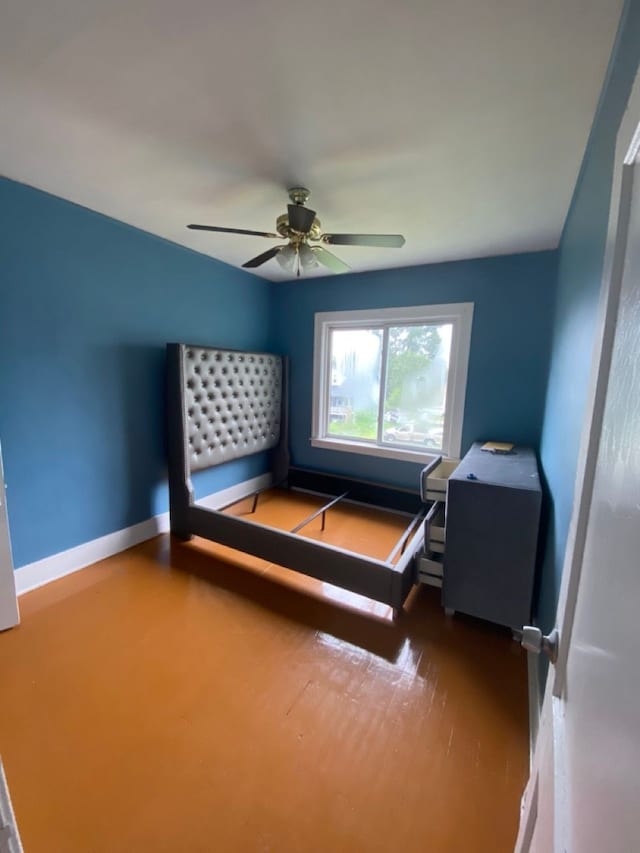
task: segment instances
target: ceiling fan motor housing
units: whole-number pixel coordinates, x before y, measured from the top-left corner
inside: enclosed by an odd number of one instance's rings
[[[299,238],[299,234],[290,227],[288,214],[282,214],[277,218],[276,225],[277,232],[286,239]],[[307,233],[304,235],[306,239],[319,240],[322,234],[322,229],[320,220],[316,217]]]

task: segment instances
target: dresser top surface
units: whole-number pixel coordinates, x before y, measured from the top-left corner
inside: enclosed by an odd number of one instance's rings
[[[450,481],[469,481],[535,491],[540,491],[540,478],[535,453],[529,448],[517,446],[508,454],[497,454],[481,450],[483,442],[475,442],[450,477]]]

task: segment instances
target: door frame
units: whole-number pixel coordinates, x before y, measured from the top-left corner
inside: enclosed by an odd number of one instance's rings
[[[8,629],[18,624],[20,620],[16,591],[15,576],[12,557],[8,515],[6,505],[6,493],[3,470],[1,446],[0,444],[0,631]]]
[[[571,641],[592,500],[595,475],[609,380],[626,255],[630,208],[634,176],[640,185],[640,164],[636,163],[640,154],[640,70],[638,70],[624,115],[618,128],[610,202],[607,236],[587,398],[578,455],[572,515],[567,540],[556,617],[559,639],[557,662],[549,670],[540,717],[540,724],[531,764],[531,775],[523,796],[520,826],[515,849],[517,853],[528,853],[532,839],[538,811],[539,786],[538,773],[545,756],[550,761],[554,776],[554,805],[553,850],[565,850],[567,837],[566,811],[563,807],[566,795],[563,760],[564,752],[563,701],[565,696],[567,659]]]
[[[0,853],[23,853],[23,849],[14,814],[2,761],[0,756]]]

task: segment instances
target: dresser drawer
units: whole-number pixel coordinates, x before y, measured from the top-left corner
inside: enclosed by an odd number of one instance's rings
[[[425,521],[425,545],[427,549],[436,554],[443,554],[445,550],[446,531],[445,524],[446,509],[444,502],[437,502],[434,506],[433,512],[429,512]]]
[[[458,466],[460,459],[446,459],[441,461],[434,470],[427,474],[423,473],[423,477],[421,485],[421,492],[425,501],[429,500],[446,502],[447,495],[448,479]]]
[[[435,554],[430,555],[423,553],[418,557],[417,564],[418,571],[417,573],[419,582],[436,587],[442,587],[443,569],[442,558]]]

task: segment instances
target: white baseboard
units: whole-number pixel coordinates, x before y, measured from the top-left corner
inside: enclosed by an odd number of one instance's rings
[[[131,526],[42,559],[15,570],[16,590],[18,595],[22,594],[116,554],[168,530],[169,526],[169,516],[168,512]]]
[[[169,513],[165,512],[147,520],[21,567],[15,571],[16,593],[20,595],[128,549],[169,530]],[[268,487],[272,481],[272,475],[267,473],[214,493],[196,501],[198,505],[216,509],[240,499],[258,490]]]
[[[267,488],[272,484],[273,478],[271,473],[269,472],[220,491],[216,492],[197,500],[195,503],[199,506],[213,509],[217,509],[230,504],[257,491]]]

